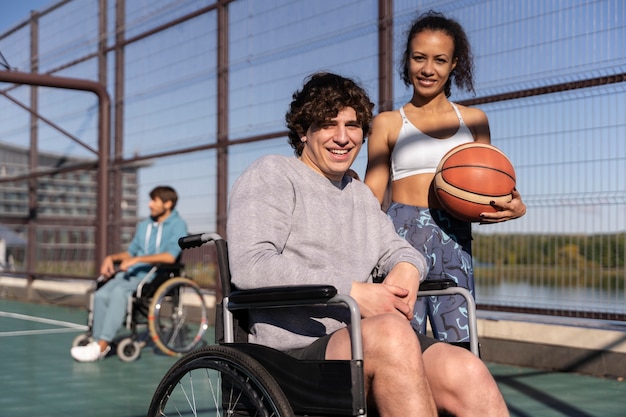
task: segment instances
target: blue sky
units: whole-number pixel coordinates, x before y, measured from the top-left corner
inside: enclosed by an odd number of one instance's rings
[[[44,9],[48,6],[54,4],[55,0],[0,0],[0,33],[9,29],[28,18],[32,10],[40,10]]]

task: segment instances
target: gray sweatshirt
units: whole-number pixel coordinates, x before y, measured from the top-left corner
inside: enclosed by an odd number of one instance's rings
[[[353,282],[371,282],[374,276],[385,276],[398,262],[408,262],[417,267],[422,278],[426,276],[426,264],[421,254],[396,233],[392,224],[367,186],[361,182],[345,176],[340,184],[332,182],[293,157],[270,155],[255,161],[238,179],[232,188],[227,227],[232,281],[237,288],[246,289],[268,286],[284,286],[302,284],[325,284],[335,286],[340,294],[349,294]],[[251,313],[252,333],[249,341],[284,350],[307,346],[317,338],[330,333],[346,325],[348,314],[344,307],[299,307],[273,310],[259,310]]]

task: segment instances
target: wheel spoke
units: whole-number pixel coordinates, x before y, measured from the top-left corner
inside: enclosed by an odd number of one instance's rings
[[[230,417],[238,415],[268,417],[293,417],[293,411],[279,386],[261,365],[245,354],[230,347],[222,346],[210,346],[192,352],[180,359],[168,372],[157,388],[150,407],[150,416],[167,415],[172,412],[179,416],[205,416]]]
[[[170,354],[185,353],[191,351],[201,340],[207,329],[207,309],[200,288],[192,281],[187,278],[178,277],[168,281],[160,287],[155,294],[151,307],[152,316],[149,320],[149,325],[152,338],[156,346],[164,352]],[[192,303],[187,299],[192,298]]]

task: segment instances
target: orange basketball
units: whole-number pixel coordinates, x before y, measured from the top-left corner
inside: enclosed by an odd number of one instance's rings
[[[480,222],[480,213],[497,211],[490,205],[490,201],[501,202],[509,202],[512,198],[512,191],[516,183],[514,167],[506,155],[500,150],[492,145],[475,142],[460,145],[450,150],[441,160],[436,171],[434,182],[435,192],[441,204],[456,218],[470,222]]]

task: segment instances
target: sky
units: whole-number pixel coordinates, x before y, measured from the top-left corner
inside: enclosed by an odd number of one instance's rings
[[[28,18],[32,10],[42,10],[56,2],[53,0],[0,0],[0,33],[1,33],[13,27]]]

